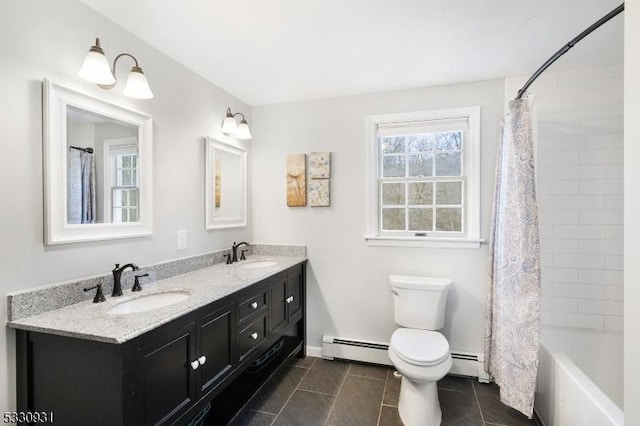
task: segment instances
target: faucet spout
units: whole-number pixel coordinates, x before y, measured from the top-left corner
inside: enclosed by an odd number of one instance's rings
[[[241,245],[250,246],[250,244],[246,242],[241,242],[237,244],[234,241],[232,248],[232,258],[231,263],[234,263],[238,261],[237,252],[237,250]]]
[[[115,268],[112,270],[114,282],[112,294],[112,297],[122,296],[124,294],[122,293],[121,276],[125,269],[130,268],[134,271],[138,270],[139,268],[138,266],[132,263],[129,263],[121,267],[120,268],[120,264],[115,264]]]

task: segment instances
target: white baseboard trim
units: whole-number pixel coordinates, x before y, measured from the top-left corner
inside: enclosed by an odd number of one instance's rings
[[[322,358],[322,347],[311,346],[307,345],[306,348],[306,355],[309,356],[318,358]]]
[[[385,365],[394,366],[387,354],[388,343],[349,338],[338,337],[330,335],[323,335],[323,347],[307,347],[307,354],[311,356],[316,356],[331,360],[336,358],[341,359]],[[481,382],[485,383],[489,383],[489,376],[484,370],[484,354],[451,350],[452,364],[450,374],[475,377]]]

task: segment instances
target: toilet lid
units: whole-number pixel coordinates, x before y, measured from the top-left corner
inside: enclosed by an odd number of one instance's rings
[[[405,328],[400,328],[395,331],[391,338],[390,347],[395,353],[400,358],[409,364],[421,366],[429,366],[439,364],[449,356],[449,344],[445,337],[441,334],[434,331]]]

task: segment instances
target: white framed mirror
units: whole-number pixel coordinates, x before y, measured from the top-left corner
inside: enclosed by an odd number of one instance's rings
[[[45,244],[49,245],[145,236],[152,234],[152,120],[150,116],[64,87],[45,79],[43,83],[43,99],[44,133],[43,138],[45,213]]]
[[[238,227],[246,226],[247,216],[247,152],[243,147],[226,143],[206,136],[205,141],[205,156],[206,160],[205,171],[205,213],[206,219],[205,228],[208,230],[212,229]]]

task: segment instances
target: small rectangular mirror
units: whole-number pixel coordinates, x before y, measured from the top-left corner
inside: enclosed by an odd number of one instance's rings
[[[45,244],[56,244],[142,236],[151,234],[152,209],[151,200],[151,134],[152,128],[151,117],[66,88],[44,80],[44,131],[45,195]]]
[[[205,156],[206,160],[205,173],[206,178],[205,182],[206,230],[214,229],[246,226],[247,192],[247,179],[246,175],[247,155],[246,149],[207,137],[205,137]]]

